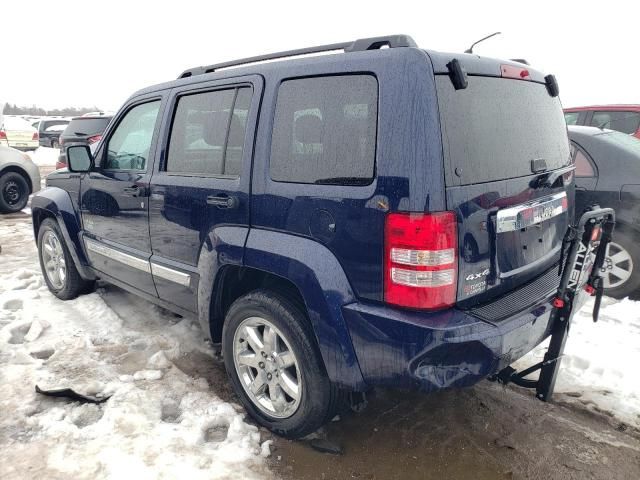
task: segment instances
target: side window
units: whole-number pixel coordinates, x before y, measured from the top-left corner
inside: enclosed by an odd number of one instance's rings
[[[574,162],[576,167],[575,172],[576,177],[595,177],[595,172],[594,168],[592,164],[581,149],[577,147],[572,143],[571,145],[572,149],[575,153]]]
[[[169,143],[166,172],[179,174],[226,175],[238,176],[241,170],[246,122],[252,93],[251,88],[245,87],[237,89],[228,89],[185,95],[179,98],[175,112]]]
[[[287,80],[283,82],[279,89],[272,138],[270,166],[270,176],[275,181],[315,184],[365,185],[370,183],[374,177],[378,89],[377,80],[372,75],[344,75]]]
[[[607,128],[629,134],[634,134],[638,129],[640,125],[640,112],[620,111],[597,111],[593,113],[591,125],[601,128]]]
[[[578,121],[579,113],[580,112],[565,112],[564,115],[567,125],[576,125]]]
[[[133,170],[142,171],[146,170],[154,131],[160,105],[160,100],[135,106],[127,112],[109,138],[106,150],[107,154],[103,168],[109,170]]]

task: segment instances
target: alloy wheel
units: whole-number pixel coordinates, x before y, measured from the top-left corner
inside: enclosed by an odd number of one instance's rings
[[[271,417],[280,418],[288,418],[296,412],[302,397],[302,389],[301,374],[297,358],[286,338],[278,328],[269,321],[260,317],[249,317],[241,322],[234,335],[233,348],[234,366],[244,390],[254,405]]]
[[[62,244],[56,233],[51,230],[47,230],[42,237],[42,257],[45,270],[47,277],[54,289],[59,290],[64,288],[67,276],[67,269]]]
[[[606,256],[601,270],[604,284],[604,288],[609,289],[618,287],[628,281],[632,274],[633,270],[633,260],[629,252],[622,246],[614,242],[610,242],[607,248]]]

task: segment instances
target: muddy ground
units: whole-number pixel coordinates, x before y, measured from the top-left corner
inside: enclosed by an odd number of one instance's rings
[[[330,424],[320,435],[343,449],[343,453],[337,455],[318,452],[311,447],[309,441],[291,441],[275,437],[269,465],[276,476],[286,480],[329,479],[405,480],[422,479],[579,479],[628,480],[640,478],[640,433],[603,414],[562,403],[543,403],[535,399],[531,393],[518,387],[506,387],[486,381],[470,389],[448,391],[427,395],[411,392],[382,390],[376,391],[364,413],[346,415]],[[205,377],[225,401],[237,402],[228,384],[222,363],[213,364],[205,358],[186,357],[175,366],[191,375]]]

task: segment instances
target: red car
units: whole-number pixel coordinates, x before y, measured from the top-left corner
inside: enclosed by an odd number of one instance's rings
[[[640,139],[640,105],[602,105],[598,106],[591,106],[567,108],[564,109],[565,120],[568,125],[583,125],[600,127],[618,131],[632,135]]]

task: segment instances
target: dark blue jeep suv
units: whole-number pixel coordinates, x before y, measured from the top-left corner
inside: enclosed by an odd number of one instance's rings
[[[547,337],[564,235],[573,214],[574,182],[566,129],[555,79],[518,62],[418,49],[410,37],[400,35],[304,49],[190,69],[176,80],[137,91],[111,121],[93,155],[86,146],[67,147],[68,168],[48,176],[47,187],[32,200],[33,223],[45,281],[55,296],[67,300],[90,290],[98,277],[180,314],[197,316],[207,337],[221,346],[228,375],[243,405],[259,423],[288,438],[305,435],[330,419],[347,394],[382,385],[430,390],[471,385],[508,366]]]

